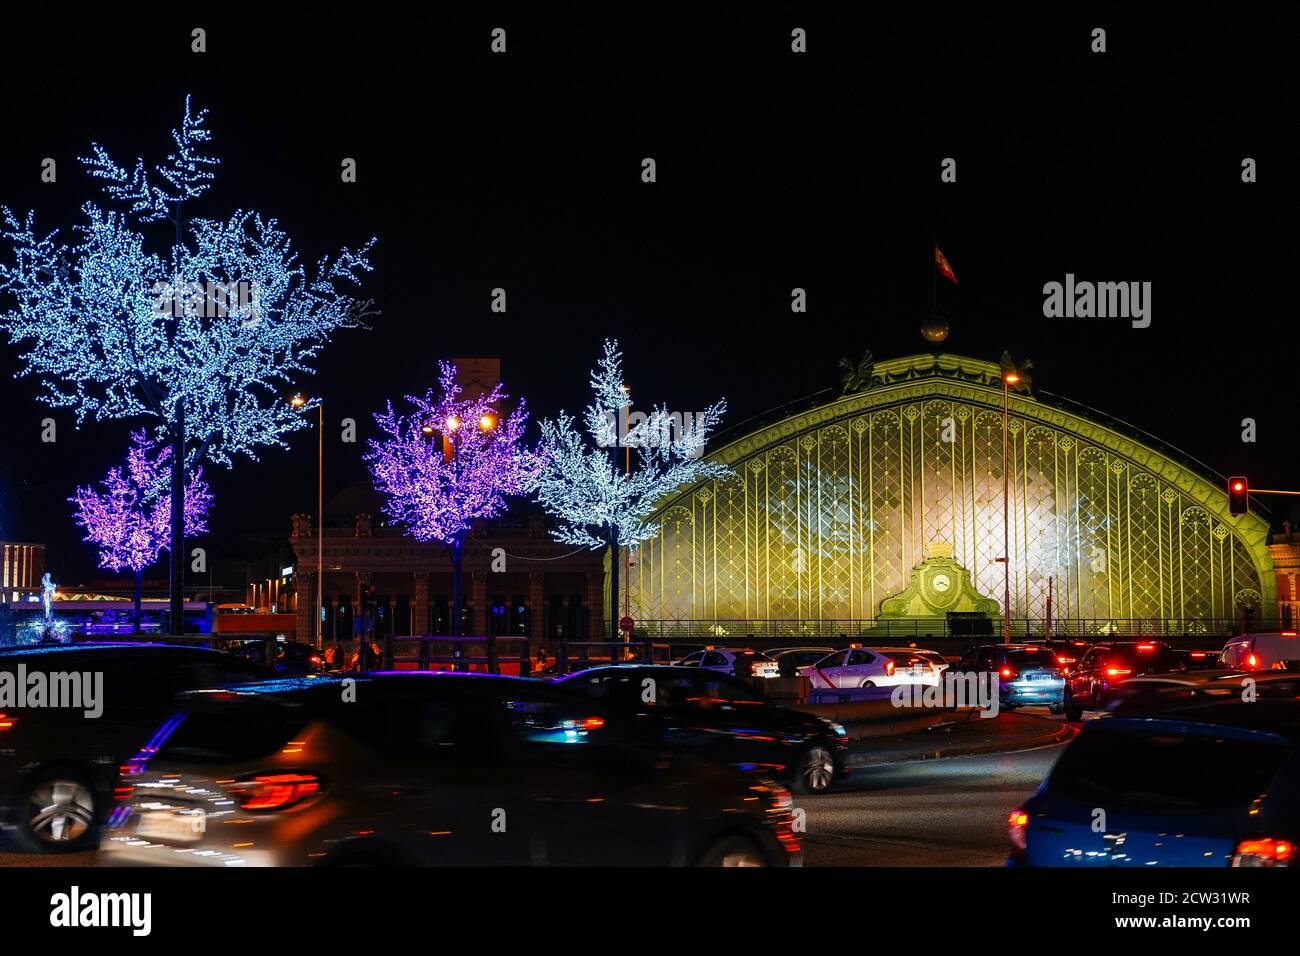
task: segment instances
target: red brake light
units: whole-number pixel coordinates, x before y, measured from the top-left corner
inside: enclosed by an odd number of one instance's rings
[[[16,721],[15,717],[10,716],[5,713],[0,713],[0,731],[12,729]]]
[[[1262,838],[1242,840],[1236,848],[1232,861],[1233,867],[1272,867],[1289,866],[1294,854],[1294,846],[1290,841],[1278,839]]]
[[[886,662],[885,667],[887,676],[893,676],[895,669],[895,663],[891,660]]]
[[[298,773],[261,774],[232,784],[229,788],[239,801],[242,810],[284,810],[319,791],[319,780],[314,775]]]
[[[1141,644],[1137,645],[1137,650],[1148,651],[1156,649],[1154,644]]]
[[[1009,840],[1014,849],[1018,851],[1023,851],[1027,849],[1026,831],[1029,820],[1028,814],[1019,808],[1009,813],[1008,822],[1008,830]]]
[[[1000,672],[1003,678],[1012,678],[1016,676],[1016,671],[1009,667],[1003,667]]]
[[[605,719],[601,717],[589,717],[583,718],[576,721],[579,730],[592,730],[602,728],[605,723]]]
[[[1111,677],[1127,675],[1131,673],[1131,669],[1125,668],[1107,668],[1106,672],[1107,676]]]

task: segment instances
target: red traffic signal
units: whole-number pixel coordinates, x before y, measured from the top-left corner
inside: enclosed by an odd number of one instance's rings
[[[1229,478],[1228,483],[1229,513],[1234,516],[1246,514],[1248,510],[1249,487],[1245,476],[1234,476]]]

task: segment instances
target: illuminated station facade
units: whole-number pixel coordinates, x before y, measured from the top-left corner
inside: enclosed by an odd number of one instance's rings
[[[1004,392],[1000,365],[947,354],[928,354],[876,362],[844,395],[784,416],[716,447],[709,457],[730,466],[731,475],[685,488],[660,504],[658,534],[621,559],[634,637],[726,641],[941,636],[958,630],[1001,636],[1003,596]],[[1006,394],[1006,478],[1012,636],[1043,635],[1050,611],[1053,634],[1221,637],[1247,626],[1289,630],[1297,620],[1300,542],[1287,527],[1275,535],[1257,513],[1230,516],[1225,484],[1176,452],[1067,400],[1033,395],[1024,383]],[[596,640],[607,630],[607,564],[602,554],[552,542],[539,511],[523,503],[513,515],[479,526],[466,545],[465,633],[521,635],[541,643],[562,638]],[[327,501],[324,547],[325,638],[349,638],[359,612],[368,615],[377,634],[448,634],[451,568],[443,545],[419,543],[381,521],[381,499],[360,484]],[[313,515],[296,515],[293,530],[297,632],[308,640],[313,631],[316,530]],[[493,571],[493,553],[508,555],[505,573]],[[480,377],[495,380],[500,368],[491,363]]]
[[[956,619],[988,618],[982,632],[1000,634],[1004,593],[1004,513],[1008,518],[1009,598],[1013,635],[1042,635],[1050,612],[1053,633],[1092,636],[1129,634],[1218,637],[1247,626],[1289,627],[1295,619],[1300,551],[1288,528],[1270,540],[1270,526],[1254,512],[1231,517],[1226,487],[1177,453],[1066,400],[1035,398],[1023,384],[1008,390],[1005,423],[1003,369],[997,364],[944,353],[874,362],[843,396],[785,417],[714,449],[710,457],[731,467],[731,475],[685,488],[659,507],[660,531],[631,557],[630,604],[638,629],[651,636],[708,635],[716,639],[893,634],[941,635]]]

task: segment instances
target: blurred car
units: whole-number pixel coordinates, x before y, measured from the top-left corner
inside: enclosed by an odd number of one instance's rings
[[[297,642],[288,642],[278,645],[274,668],[277,676],[302,676],[321,672],[323,668],[323,659],[319,651],[313,646]]]
[[[1155,673],[1180,672],[1184,670],[1183,664],[1165,642],[1149,641],[1110,642],[1094,645],[1083,657],[1077,666],[1066,678],[1064,694],[1064,706],[1067,720],[1080,720],[1085,710],[1102,710],[1106,708],[1111,688],[1127,679]]]
[[[789,791],[771,780],[661,749],[654,720],[610,714],[595,701],[531,679],[449,672],[388,672],[356,676],[351,701],[343,676],[288,679],[186,695],[184,707],[166,719],[144,745],[124,780],[133,793],[108,832],[104,853],[108,863],[210,866],[371,865],[786,865],[798,856]]]
[[[1279,634],[1247,634],[1230,640],[1219,655],[1219,667],[1253,671],[1278,670],[1300,670],[1300,638],[1293,632],[1284,632]]]
[[[916,648],[865,648],[858,645],[851,645],[845,649],[836,651],[813,664],[799,669],[799,674],[809,678],[813,688],[854,688],[891,687],[903,684],[937,684],[941,678],[933,660],[924,656],[926,652]]]
[[[1300,699],[1300,673],[1279,671],[1253,672],[1196,669],[1191,671],[1149,675],[1126,680],[1110,688],[1106,708],[1110,713],[1126,716],[1158,713],[1197,702],[1272,699]]]
[[[845,728],[827,719],[776,706],[752,685],[729,676],[694,668],[667,666],[622,665],[595,667],[554,680],[555,685],[587,695],[623,713],[640,713],[655,716],[661,723],[665,743],[702,757],[756,771],[790,784],[801,793],[824,793],[838,780],[849,774]]]
[[[789,678],[798,676],[799,668],[815,663],[834,651],[832,647],[789,647],[770,650],[766,652],[767,656],[777,663],[780,676]]]
[[[777,663],[764,653],[749,648],[718,648],[710,647],[689,655],[676,662],[676,666],[697,667],[724,672],[741,678],[750,677],[775,678],[780,676]]]
[[[1000,709],[1010,711],[1022,706],[1047,706],[1051,713],[1058,714],[1064,710],[1063,697],[1066,679],[1056,653],[1047,647],[1039,644],[1011,645],[991,644],[972,647],[953,668],[956,673],[992,673],[998,680]]]
[[[121,764],[136,751],[143,736],[174,708],[174,697],[180,691],[235,681],[242,683],[271,676],[269,670],[214,651],[190,647],[139,643],[85,643],[0,650],[0,673],[16,682],[21,675],[70,674],[102,675],[102,714],[87,718],[86,708],[6,707],[0,717],[0,828],[12,834],[19,846],[34,852],[74,851],[92,846],[114,802]]]
[[[1293,866],[1300,829],[1300,765],[1296,747],[1300,734],[1300,701],[1262,700],[1252,703],[1237,701],[1193,704],[1156,717],[1116,717],[1087,723],[1080,734],[1068,745],[1035,795],[1009,815],[1010,866],[1172,867]]]

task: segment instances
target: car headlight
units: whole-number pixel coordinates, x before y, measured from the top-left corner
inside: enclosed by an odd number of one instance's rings
[[[847,736],[847,731],[842,725],[838,723],[825,718],[821,719],[834,734],[842,737]]]

